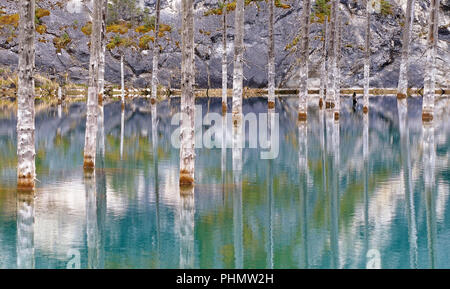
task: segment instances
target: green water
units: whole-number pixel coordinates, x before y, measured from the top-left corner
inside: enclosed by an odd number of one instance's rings
[[[227,149],[224,162],[221,148],[196,150],[195,190],[193,194],[180,194],[178,185],[179,151],[171,145],[171,135],[177,126],[171,126],[171,116],[179,110],[179,99],[158,104],[158,118],[153,117],[145,100],[137,100],[127,104],[122,123],[120,103],[107,104],[104,109],[104,145],[104,152],[99,151],[95,176],[85,177],[82,170],[86,104],[74,104],[61,107],[38,108],[36,118],[37,188],[34,197],[16,193],[16,115],[10,110],[0,110],[0,268],[32,267],[39,268],[65,268],[79,264],[81,268],[360,268],[372,267],[393,268],[450,268],[450,205],[449,201],[450,173],[449,167],[450,129],[448,116],[437,117],[432,127],[421,125],[421,99],[409,99],[407,114],[399,114],[395,97],[372,99],[369,117],[365,119],[359,109],[353,110],[349,99],[343,102],[340,122],[335,122],[332,116],[311,106],[307,128],[296,123],[295,100],[277,101],[276,111],[280,119],[280,147],[278,157],[272,160],[260,160],[260,149],[245,148],[242,153],[242,170],[233,170],[233,149]],[[244,112],[265,112],[267,101],[260,99],[244,100]],[[221,112],[220,99],[209,101],[197,100],[203,106],[203,112]],[[158,134],[152,136],[152,125],[157,127]]]

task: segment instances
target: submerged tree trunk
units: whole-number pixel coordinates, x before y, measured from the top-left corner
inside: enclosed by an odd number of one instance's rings
[[[337,20],[336,28],[337,26],[336,39],[337,43],[336,44],[337,48],[336,52],[335,83],[335,110],[334,117],[336,121],[339,120],[340,116],[340,98],[341,94],[340,93],[341,87],[340,83],[341,79],[341,71],[340,67],[341,63],[341,53],[342,27],[342,20],[341,15],[339,10],[336,12],[338,13],[336,18]]]
[[[434,112],[435,91],[436,55],[436,49],[438,37],[438,29],[439,7],[439,0],[431,0],[428,27],[427,47],[426,54],[426,63],[424,85],[424,92],[422,113],[422,117],[423,121],[432,121]]]
[[[182,1],[182,80],[181,84],[182,88],[181,104],[182,120],[181,118],[180,155],[180,186],[191,186],[194,184],[195,152],[194,125],[195,105],[195,97],[193,88],[194,82],[194,13],[193,0]]]
[[[156,0],[156,8],[155,29],[154,43],[153,50],[152,76],[151,93],[151,104],[155,104],[157,96],[158,76],[159,55],[160,51],[159,42],[160,18],[160,0]]]
[[[323,106],[323,102],[325,97],[327,85],[327,65],[328,37],[328,17],[326,17],[324,21],[323,28],[323,39],[324,37],[323,46],[323,53],[321,65],[320,70],[320,91],[319,108],[321,109]]]
[[[228,80],[227,61],[227,10],[226,1],[225,1],[222,8],[223,26],[223,31],[222,42],[223,46],[222,57],[222,112],[224,115],[227,111],[227,84]]]
[[[300,73],[299,94],[298,117],[298,121],[307,121],[308,93],[308,80],[309,46],[309,30],[310,20],[311,0],[305,0],[303,3],[303,8],[301,22],[302,29],[301,33],[300,60],[299,65]]]
[[[369,0],[365,0],[366,12],[366,24],[365,47],[364,70],[364,86],[363,107],[363,111],[364,113],[368,113],[369,107],[369,96],[370,74],[370,9]]]
[[[401,59],[398,84],[397,97],[398,99],[402,99],[407,97],[407,93],[408,79],[407,77],[408,73],[408,69],[409,63],[408,63],[410,40],[411,36],[414,17],[414,6],[415,0],[408,0],[406,10],[406,20],[403,29],[403,38]]]
[[[330,17],[330,34],[328,52],[328,62],[327,77],[327,81],[328,85],[326,93],[326,109],[334,109],[335,103],[335,89],[336,55],[337,42],[336,41],[337,23],[336,19],[337,15],[337,0],[332,0],[331,6]]]
[[[18,79],[18,84],[17,143],[18,166],[17,166],[18,188],[30,189],[34,188],[35,182],[35,114],[34,101],[35,97],[34,86],[35,48],[35,0],[21,0],[19,3],[19,13],[20,17],[19,24],[19,59],[18,68],[19,72]]]
[[[275,104],[275,50],[274,27],[274,4],[275,0],[269,0],[269,33],[268,56],[268,108],[270,109],[274,108]]]
[[[87,112],[85,140],[84,157],[84,169],[93,169],[95,166],[96,146],[97,124],[98,103],[99,83],[98,84],[99,76],[99,58],[101,47],[101,33],[102,27],[101,23],[102,15],[102,1],[94,1],[94,7],[93,11],[91,40],[90,53],[89,78],[88,91]]]
[[[125,88],[124,71],[124,56],[122,52],[121,55],[120,61],[121,77],[121,98],[122,110],[124,109],[125,103]]]
[[[233,83],[233,93],[232,108],[233,124],[238,126],[238,122],[242,122],[242,108],[243,86],[243,67],[244,45],[244,0],[237,0],[235,16],[235,41],[234,45],[235,47],[234,60]]]

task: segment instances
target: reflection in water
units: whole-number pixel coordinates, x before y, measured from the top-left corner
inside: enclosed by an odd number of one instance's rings
[[[194,186],[181,189],[184,190],[180,193],[179,216],[179,231],[180,253],[180,261],[179,268],[186,269],[194,268],[194,241],[195,219],[195,209],[194,190]]]
[[[423,171],[424,175],[425,191],[426,213],[427,234],[429,261],[429,268],[436,268],[436,260],[437,256],[436,247],[436,237],[437,233],[436,224],[436,205],[435,186],[436,188],[435,179],[435,172],[434,172],[436,153],[434,131],[433,123],[423,123],[423,164],[424,168]]]
[[[411,167],[411,158],[409,136],[408,108],[407,103],[407,99],[398,99],[397,104],[399,120],[399,128],[401,141],[401,145],[400,149],[402,161],[404,185],[407,217],[408,221],[408,237],[410,250],[409,251],[410,268],[417,268],[417,232],[415,214],[414,192],[413,191]]]
[[[366,268],[371,249],[377,249],[384,268],[433,267],[450,269],[450,262],[444,253],[450,250],[447,240],[450,233],[448,158],[450,146],[450,131],[446,117],[442,120],[436,115],[434,128],[422,127],[421,99],[408,98],[408,111],[397,113],[397,98],[374,98],[370,119],[351,112],[351,99],[342,103],[342,113],[338,123],[332,118],[325,119],[326,110],[310,109],[310,118],[303,126],[298,123],[296,100],[285,99],[278,108],[280,145],[279,156],[273,160],[260,160],[261,152],[267,152],[267,148],[222,151],[218,149],[197,149],[195,194],[180,195],[178,180],[179,150],[171,146],[171,137],[177,127],[171,125],[170,113],[179,111],[179,99],[173,98],[170,107],[167,101],[158,103],[157,110],[149,112],[148,100],[132,100],[127,111],[123,140],[123,160],[119,156],[121,134],[119,130],[122,118],[120,102],[104,104],[104,157],[99,149],[95,181],[83,178],[83,156],[80,152],[84,142],[85,103],[68,104],[60,119],[56,107],[44,108],[36,114],[36,165],[39,181],[35,202],[34,245],[27,245],[25,231],[18,232],[27,215],[20,215],[16,196],[15,115],[0,109],[0,267],[14,268],[28,260],[35,260],[35,268],[66,268],[70,249],[78,250],[82,267],[113,268],[247,267],[256,268]],[[244,112],[267,112],[267,100],[249,99],[244,104]],[[221,102],[210,98],[210,112],[221,112]],[[226,135],[231,145],[233,128],[231,121]],[[21,253],[34,246],[34,257]],[[203,106],[206,115],[206,99],[197,99]]]
[[[300,185],[299,187],[300,191],[300,201],[301,230],[303,250],[302,252],[300,266],[302,268],[309,268],[308,251],[308,133],[307,131],[308,127],[307,122],[299,122],[298,126],[298,130],[299,152],[299,171],[300,175],[299,179]]]
[[[34,236],[35,214],[34,195],[34,191],[24,191],[18,190],[17,195],[17,241],[16,245],[17,259],[17,268],[22,269],[31,269],[35,268],[35,251]]]
[[[124,138],[125,120],[125,109],[122,109],[121,112],[121,121],[120,138],[120,159],[123,160],[123,154],[124,142]]]
[[[243,258],[244,254],[243,243],[243,222],[242,185],[242,157],[243,129],[242,118],[233,124],[233,132],[232,165],[234,190],[233,195],[233,226],[234,248],[235,269],[243,269]]]

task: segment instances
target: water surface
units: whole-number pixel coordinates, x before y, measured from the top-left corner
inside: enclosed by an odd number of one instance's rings
[[[196,149],[196,186],[193,194],[180,194],[178,184],[179,150],[171,146],[171,134],[178,127],[170,125],[171,116],[179,111],[179,99],[158,103],[157,115],[152,113],[146,100],[136,100],[127,104],[123,116],[119,103],[107,104],[104,109],[104,127],[100,133],[99,150],[95,175],[85,176],[82,169],[86,105],[79,103],[58,107],[38,107],[36,118],[37,187],[34,198],[16,191],[16,114],[9,109],[0,110],[0,268],[32,267],[39,268],[66,268],[79,262],[82,268],[360,268],[379,266],[383,268],[450,268],[450,205],[449,201],[450,173],[449,166],[450,130],[448,116],[438,117],[432,126],[423,126],[421,119],[421,99],[408,99],[408,111],[398,109],[395,97],[372,99],[369,116],[365,118],[360,110],[353,111],[350,100],[344,100],[339,123],[330,115],[311,106],[307,127],[297,124],[294,100],[277,101],[276,110],[280,118],[280,154],[273,160],[260,160],[260,149],[245,148],[242,152],[242,168],[233,170],[233,150],[215,149]],[[262,99],[246,99],[244,103],[244,113],[266,111],[266,101]],[[221,100],[205,100],[197,100],[203,107],[203,112],[221,112]],[[152,128],[157,128],[157,134],[152,134]]]

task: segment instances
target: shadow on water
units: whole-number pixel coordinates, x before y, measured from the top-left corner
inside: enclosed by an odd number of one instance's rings
[[[0,112],[0,268],[64,268],[68,267],[95,268],[359,268],[373,267],[394,268],[450,268],[450,260],[446,254],[450,247],[446,239],[450,237],[449,204],[450,179],[449,168],[450,127],[448,117],[443,116],[430,125],[423,125],[421,119],[421,100],[412,98],[406,103],[398,103],[395,97],[372,99],[370,114],[366,116],[353,108],[352,98],[343,99],[340,116],[337,122],[328,111],[310,107],[307,122],[297,122],[296,102],[293,98],[277,101],[275,111],[279,118],[279,155],[273,159],[261,159],[261,153],[275,143],[258,144],[258,148],[196,148],[196,184],[191,192],[180,192],[178,184],[179,164],[179,150],[172,146],[172,134],[178,128],[171,125],[171,117],[179,111],[179,98],[152,106],[145,100],[135,100],[128,102],[122,114],[120,102],[107,104],[99,113],[98,168],[87,176],[82,171],[86,104],[78,103],[40,109],[36,116],[36,165],[39,182],[33,196],[16,193],[16,157],[15,114]],[[237,129],[230,127],[216,131],[214,137],[217,144],[251,143],[251,129],[246,125]],[[243,113],[267,113],[267,104],[265,99],[245,99]],[[198,99],[204,117],[208,111],[221,114],[221,99]],[[267,138],[271,139],[273,124],[269,113]],[[203,133],[213,125],[203,125]]]

